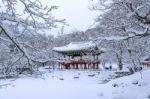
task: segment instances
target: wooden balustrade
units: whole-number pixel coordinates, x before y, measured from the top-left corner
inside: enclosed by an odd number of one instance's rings
[[[150,61],[146,62],[142,62],[142,66],[143,65],[147,67],[150,67]]]
[[[100,61],[98,60],[90,61],[81,59],[79,60],[75,61],[77,60],[73,60],[66,62],[59,62],[60,66],[59,68],[62,69],[62,68],[65,69],[99,69],[99,67]]]

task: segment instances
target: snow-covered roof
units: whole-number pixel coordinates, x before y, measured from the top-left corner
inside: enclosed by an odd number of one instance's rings
[[[71,51],[81,50],[85,50],[90,49],[96,47],[96,45],[94,43],[90,42],[71,42],[71,43],[65,46],[59,47],[54,47],[54,49],[52,50],[60,52],[58,51],[62,52]]]
[[[64,53],[65,55],[65,53],[78,52],[86,52],[93,51],[97,50],[98,51],[97,45],[93,42],[91,41],[89,42],[72,42],[69,44],[65,46],[59,47],[55,47],[54,46],[53,51],[60,53]]]

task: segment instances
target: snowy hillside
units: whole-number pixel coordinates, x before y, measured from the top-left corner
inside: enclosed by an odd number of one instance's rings
[[[150,69],[148,70],[146,70],[142,71],[142,78],[141,80],[141,76],[139,72],[136,73],[136,74],[129,76],[124,77],[117,79],[114,80],[110,82],[105,85],[106,89],[107,90],[102,90],[101,93],[102,94],[104,95],[99,99],[150,99],[150,78],[149,80],[150,73]]]
[[[149,77],[150,73],[150,69],[148,70],[143,70],[142,75],[143,79],[141,79],[140,73],[137,73],[133,75],[129,76],[127,76],[113,80],[107,83],[105,82],[101,82],[106,80],[104,79],[109,79],[111,75],[114,75],[114,73],[110,71],[59,71],[55,71],[50,73],[46,73],[42,78],[44,79],[30,77],[20,78],[14,81],[10,82],[7,80],[3,81],[3,80],[0,81],[0,85],[1,84],[7,81],[8,81],[10,85],[6,87],[5,86],[1,87],[0,91],[0,95],[1,99],[150,99],[150,81]]]

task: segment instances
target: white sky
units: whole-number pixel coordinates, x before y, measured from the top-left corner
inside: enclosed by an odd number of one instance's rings
[[[64,32],[64,33],[68,33],[75,30],[83,30],[83,31],[87,29],[94,21],[94,19],[96,16],[96,12],[94,11],[90,11],[88,8],[88,6],[90,6],[92,2],[89,0],[50,0],[52,1],[48,0],[43,0],[43,3],[47,4],[45,5],[49,5],[53,4],[59,6],[59,9],[55,11],[55,15],[56,17],[61,19],[65,18],[67,23],[70,25],[68,26],[66,26]],[[56,35],[58,31],[58,29],[54,29],[56,30],[50,31],[55,35]]]
[[[64,30],[64,33],[69,33],[75,30],[83,30],[83,31],[87,29],[92,25],[97,14],[96,11],[91,11],[87,8],[91,5],[92,5],[94,0],[39,0],[43,3],[42,4],[49,6],[50,5],[55,5],[59,6],[59,9],[54,11],[55,17],[59,19],[66,19],[67,24],[69,24],[69,26],[66,26]],[[48,31],[47,34],[52,34],[56,36],[58,33],[60,29],[53,29],[52,31]],[[19,9],[22,9],[22,5],[18,4],[18,12],[21,11],[23,11]],[[0,5],[2,2],[3,1],[0,1]]]

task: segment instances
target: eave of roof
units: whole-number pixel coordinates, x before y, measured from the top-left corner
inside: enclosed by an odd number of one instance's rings
[[[52,50],[58,53],[60,53],[64,55],[71,55],[69,56],[76,55],[86,55],[87,53],[100,54],[101,52],[98,48],[95,43],[91,42],[75,42],[71,43],[65,46],[60,47],[56,47]]]

